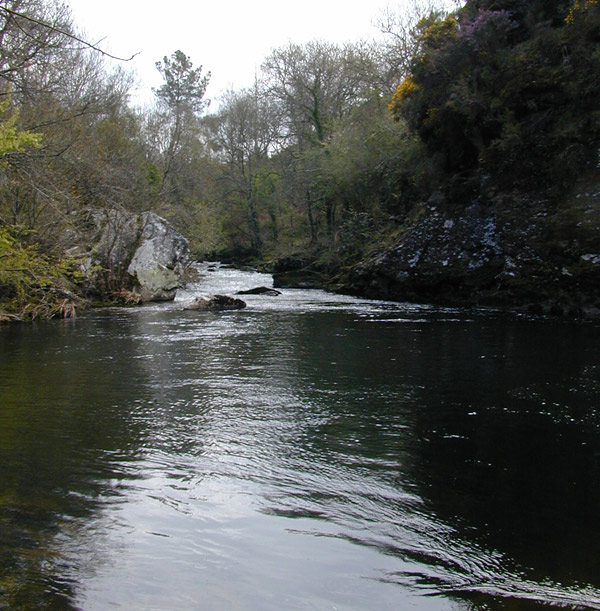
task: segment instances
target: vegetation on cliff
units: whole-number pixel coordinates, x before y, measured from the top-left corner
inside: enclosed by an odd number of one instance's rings
[[[396,298],[428,298],[463,303],[528,304],[536,311],[544,307],[556,312],[599,308],[598,228],[600,195],[600,81],[600,6],[596,0],[539,2],[470,0],[460,11],[445,17],[421,21],[421,46],[407,75],[395,91],[389,107],[396,121],[406,124],[426,148],[431,192],[437,194],[422,207],[422,221],[404,223],[406,239],[394,241],[394,255],[385,254],[386,262],[378,266],[373,259],[362,268],[362,275],[381,275],[385,280],[379,290]],[[368,283],[362,277],[354,290],[366,290]]]
[[[524,2],[520,0],[499,2],[471,1],[458,13],[426,25],[421,33],[422,49],[413,62],[411,72],[396,90],[390,108],[397,121],[405,120],[424,143],[446,182],[477,175],[477,183],[489,176],[498,189],[547,190],[557,195],[587,168],[596,164],[600,132],[600,83],[597,77],[600,69],[600,5],[594,0],[582,2]],[[470,183],[470,187],[478,191],[481,185]]]

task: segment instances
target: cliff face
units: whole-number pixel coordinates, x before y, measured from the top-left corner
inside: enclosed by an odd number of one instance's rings
[[[600,168],[596,168],[578,180],[571,190],[554,203],[517,192],[501,194],[464,203],[449,202],[440,194],[433,195],[428,202],[417,208],[389,243],[371,251],[360,264],[352,268],[341,281],[341,291],[375,298],[466,305],[477,305],[525,308],[533,312],[563,314],[599,313],[600,304]]]

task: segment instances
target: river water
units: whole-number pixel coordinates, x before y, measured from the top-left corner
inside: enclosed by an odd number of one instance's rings
[[[600,610],[600,325],[363,300],[315,291],[285,290],[281,296],[248,296],[246,310],[216,313],[185,311],[182,305],[197,294],[227,293],[272,283],[270,276],[205,265],[202,280],[171,303],[138,308],[93,310],[74,320],[0,327],[0,609],[354,610],[381,609],[457,610],[567,608]]]

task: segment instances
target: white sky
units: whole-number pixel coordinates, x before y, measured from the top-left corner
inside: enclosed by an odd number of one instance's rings
[[[214,99],[227,88],[240,89],[253,83],[255,72],[272,49],[291,42],[303,43],[315,38],[340,43],[378,36],[378,29],[373,25],[386,6],[397,7],[403,0],[296,0],[291,2],[283,0],[220,0],[214,1],[185,0],[68,0],[77,26],[94,42],[104,38],[100,47],[122,58],[140,52],[134,60],[126,64],[138,73],[141,85],[135,101],[142,102],[152,100],[151,88],[162,84],[154,63],[178,49],[189,55],[195,67],[202,65],[204,70],[213,72],[206,98]]]

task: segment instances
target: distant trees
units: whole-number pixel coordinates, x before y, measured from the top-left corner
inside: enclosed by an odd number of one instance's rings
[[[211,197],[212,184],[215,178],[214,168],[205,147],[201,117],[210,103],[205,97],[211,74],[203,71],[203,66],[194,67],[190,57],[179,49],[155,64],[163,79],[162,85],[154,90],[156,104],[144,114],[142,132],[145,143],[146,162],[144,172],[150,187],[146,208],[152,208],[175,224],[179,229],[193,238],[194,242],[207,239],[206,231],[214,232],[214,217],[207,223],[206,210],[212,208]],[[214,237],[207,241],[215,242]]]
[[[463,2],[406,0],[401,10],[384,12],[379,23],[382,36],[378,41],[339,45],[321,41],[287,44],[266,56],[251,88],[225,93],[214,113],[207,115],[209,75],[180,49],[155,64],[164,81],[155,91],[154,105],[143,110],[130,107],[131,76],[122,68],[108,67],[103,54],[78,37],[69,12],[61,0],[0,0],[0,227],[8,227],[4,243],[36,242],[42,255],[62,248],[61,236],[69,233],[74,213],[86,208],[154,209],[191,239],[195,252],[269,258],[305,251],[339,266],[360,259],[371,245],[386,239],[437,189],[454,190],[454,199],[467,199],[493,183],[496,188],[533,188],[565,185],[587,164],[600,138],[598,116],[599,84],[600,5],[599,0],[470,0]],[[449,6],[463,6],[448,14]]]
[[[316,40],[303,45],[291,43],[273,51],[264,61],[253,88],[239,92],[228,92],[221,101],[218,112],[202,120],[205,151],[224,168],[215,184],[225,232],[232,250],[266,256],[276,256],[294,251],[327,247],[357,250],[357,239],[367,231],[377,231],[392,216],[406,213],[408,199],[420,190],[425,178],[410,178],[411,168],[421,160],[422,152],[415,138],[393,123],[387,107],[398,65],[393,68],[381,59],[398,53],[399,34],[377,45],[359,42],[342,46]],[[411,16],[411,27],[417,28],[419,13],[415,4]],[[426,7],[428,12],[435,5],[431,1]],[[417,31],[412,31],[413,42],[417,40]]]
[[[335,221],[336,206],[323,187],[323,179],[330,161],[329,145],[341,122],[361,100],[367,100],[369,93],[369,83],[366,75],[370,73],[371,59],[361,47],[349,45],[343,47],[315,40],[303,46],[293,44],[274,50],[262,65],[266,95],[281,108],[285,129],[284,134],[289,148],[294,151],[294,167],[297,189],[302,192],[312,241],[316,241],[319,229],[319,212],[324,211],[327,234],[332,235]]]
[[[279,108],[263,95],[257,82],[253,88],[239,92],[229,91],[224,97],[220,111],[213,122],[212,145],[217,157],[224,165],[225,170],[222,176],[222,202],[236,222],[230,223],[229,230],[234,242],[242,248],[244,243],[256,254],[260,253],[263,246],[263,230],[260,216],[266,211],[271,221],[271,231],[275,237],[278,233],[278,216],[273,208],[274,202],[269,199],[273,189],[273,172],[269,158],[278,150],[281,136],[281,114]]]
[[[287,136],[295,141],[300,149],[315,145],[321,145],[329,140],[333,132],[336,121],[343,117],[360,98],[363,82],[359,68],[357,54],[352,46],[340,47],[336,45],[319,41],[312,41],[303,46],[291,43],[285,47],[275,50],[264,61],[262,66],[267,94],[281,105],[284,110],[287,121]]]
[[[206,91],[210,77],[180,49],[155,64],[164,81],[155,91],[155,106],[140,112],[128,106],[129,76],[122,70],[109,70],[100,55],[78,40],[69,13],[58,0],[0,0],[0,17],[5,17],[0,33],[0,80],[13,92],[7,116],[18,107],[18,128],[40,134],[41,146],[11,156],[0,179],[0,215],[39,231],[39,239],[49,247],[67,224],[70,213],[88,205],[157,210],[193,239],[198,248],[222,249],[226,243],[233,250],[261,255],[334,242],[349,231],[339,231],[344,223],[355,223],[357,214],[377,214],[375,201],[380,198],[393,208],[398,199],[387,191],[398,181],[397,154],[388,155],[407,134],[393,126],[386,109],[392,78],[389,67],[382,59],[390,41],[379,46],[361,43],[340,46],[318,40],[302,45],[291,43],[272,52],[264,61],[254,87],[244,91],[226,93],[216,113],[206,117]],[[16,6],[21,17],[10,13]],[[387,151],[384,159],[377,151]]]

